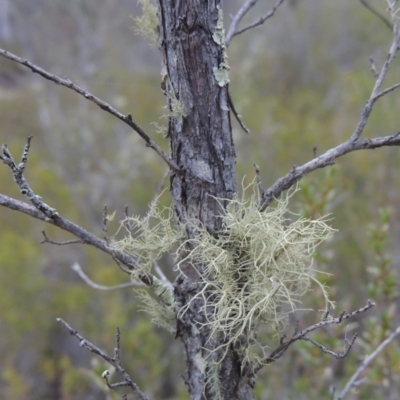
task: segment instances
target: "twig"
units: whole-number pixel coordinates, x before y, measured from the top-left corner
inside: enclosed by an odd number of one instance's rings
[[[280,196],[283,191],[289,189],[305,175],[319,168],[334,164],[336,158],[353,151],[364,149],[373,149],[384,146],[396,146],[400,145],[400,132],[390,136],[360,140],[360,137],[363,132],[371,114],[374,105],[376,101],[397,88],[400,87],[400,83],[383,90],[381,90],[384,80],[388,72],[389,68],[397,53],[399,47],[400,37],[400,31],[396,21],[396,12],[393,6],[388,4],[391,13],[393,24],[393,39],[386,59],[377,77],[369,98],[364,107],[359,121],[353,133],[347,141],[330,150],[299,167],[294,167],[283,177],[277,180],[264,194],[259,206],[260,210],[265,210],[272,201]]]
[[[140,269],[140,265],[137,260],[124,252],[115,250],[110,248],[105,241],[90,233],[81,227],[62,217],[53,209],[43,202],[40,197],[35,194],[29,186],[22,174],[26,165],[31,137],[30,136],[24,150],[21,163],[17,166],[14,161],[13,158],[6,145],[2,145],[3,154],[0,158],[12,171],[16,182],[20,188],[21,192],[30,200],[35,207],[33,207],[27,204],[0,194],[0,205],[21,212],[59,227],[71,233],[80,239],[83,243],[91,245],[110,255],[124,265],[130,270],[135,269]],[[140,276],[140,280],[148,286],[152,286],[156,278],[144,271]]]
[[[235,33],[239,24],[243,18],[249,11],[259,0],[247,0],[240,8],[236,14],[233,18],[226,35],[226,46],[228,47],[230,43],[230,42],[235,35]]]
[[[260,198],[263,198],[264,194],[264,188],[263,190],[260,174],[260,170],[258,165],[256,164],[254,164],[256,175],[256,180],[258,188]]]
[[[103,110],[113,115],[125,123],[138,133],[141,138],[145,141],[147,146],[151,148],[167,163],[170,168],[176,172],[180,172],[180,169],[168,156],[133,120],[131,114],[124,115],[99,98],[75,84],[69,78],[61,78],[48,72],[40,67],[22,58],[17,56],[10,52],[0,48],[0,55],[4,56],[4,57],[27,67],[34,73],[41,75],[42,77],[55,83],[61,85],[70,89],[81,95],[98,106]]]
[[[373,57],[372,56],[369,58],[371,70],[375,79],[377,78],[379,74],[378,73]]]
[[[228,46],[233,37],[234,37],[263,24],[267,20],[272,17],[285,0],[278,0],[272,9],[268,11],[268,13],[252,23],[241,29],[237,30],[237,26],[244,16],[249,10],[251,8],[259,1],[257,0],[247,0],[245,4],[241,8],[234,18],[228,31],[226,39],[226,46]]]
[[[248,134],[250,133],[250,131],[244,124],[241,117],[237,112],[234,105],[230,92],[229,87],[228,88],[228,102],[231,109],[233,113],[241,128]]]
[[[341,353],[335,352],[327,348],[313,339],[306,336],[302,337],[300,340],[308,341],[321,350],[321,351],[334,357],[337,359],[341,359],[346,358],[352,347],[358,335],[356,333],[352,338],[349,343],[345,348],[345,350]]]
[[[380,95],[382,85],[389,69],[390,65],[394,59],[397,53],[400,39],[398,32],[394,32],[393,39],[386,59],[377,77],[369,99],[364,107],[360,120],[355,130],[350,139],[352,141],[356,141],[361,135],[365,127],[369,117],[372,111],[374,104],[382,95]]]
[[[377,17],[391,30],[392,30],[392,25],[390,21],[383,15],[369,4],[366,0],[359,0],[361,4],[373,14]]]
[[[92,281],[84,272],[80,266],[77,262],[76,262],[71,265],[72,270],[76,272],[85,282],[86,283],[93,288],[99,290],[107,291],[118,290],[128,288],[144,286],[145,285],[141,282],[137,281],[133,281],[129,283],[127,283],[111,286],[106,286],[98,284]]]
[[[164,185],[166,180],[169,175],[169,169],[166,169],[161,179],[156,188],[156,189],[155,193],[153,197],[153,201],[154,201],[160,196],[163,191]]]
[[[19,187],[22,194],[27,197],[30,202],[39,210],[45,215],[47,219],[52,219],[58,215],[57,211],[46,204],[42,201],[41,197],[34,194],[32,190],[29,186],[23,175],[24,170],[28,161],[28,157],[32,136],[28,136],[27,141],[23,153],[21,161],[17,166],[6,144],[2,144],[2,151],[3,155],[0,155],[0,160],[2,160],[4,164],[8,165],[12,171],[13,175],[15,181]]]
[[[397,83],[382,91],[375,96],[376,100],[391,92],[400,87],[400,83]]]
[[[323,320],[299,332],[296,330],[294,334],[290,339],[286,340],[286,338],[281,338],[280,345],[274,350],[262,361],[257,365],[255,367],[253,371],[247,371],[247,377],[249,378],[255,374],[264,366],[272,363],[279,359],[294,342],[300,340],[304,340],[309,341],[318,347],[321,348],[318,343],[307,337],[308,334],[324,326],[343,323],[342,322],[367,311],[376,304],[368,300],[367,305],[359,309],[347,314],[343,312],[338,318],[329,318],[329,313],[325,314]],[[356,336],[354,336],[346,349],[352,346],[355,340]],[[325,351],[337,357],[339,353]]]
[[[46,234],[45,231],[42,231],[42,233],[44,237],[44,239],[40,242],[41,244],[48,243],[61,246],[65,245],[74,244],[85,244],[85,242],[83,240],[79,239],[75,239],[62,242],[60,242],[54,241],[49,239]]]
[[[342,391],[338,395],[335,399],[337,400],[341,400],[348,394],[352,387],[356,385],[360,376],[366,369],[369,365],[388,345],[393,342],[396,337],[400,334],[400,325],[396,330],[376,348],[370,355],[366,357],[357,370],[350,379]]]
[[[302,178],[309,173],[317,169],[327,167],[325,166],[334,165],[336,159],[348,153],[359,150],[373,149],[386,146],[400,146],[400,131],[393,135],[368,139],[358,140],[354,142],[349,140],[327,151],[321,155],[300,166],[293,167],[287,174],[276,181],[270,188],[266,190],[262,199],[259,207],[261,211],[265,210],[272,202],[282,194],[282,192],[290,188]]]
[[[134,383],[129,375],[125,370],[120,359],[120,331],[117,327],[116,338],[116,346],[114,350],[114,358],[109,357],[106,353],[99,348],[88,341],[75,330],[67,323],[61,318],[57,318],[57,322],[59,322],[71,335],[76,337],[80,341],[79,345],[87,349],[93,353],[98,355],[115,368],[116,371],[120,373],[123,377],[125,381],[121,382],[112,384],[108,381],[109,372],[105,371],[102,375],[106,382],[107,386],[111,389],[119,387],[130,387],[134,393],[139,399],[144,400],[148,400],[148,398],[140,389],[136,383]]]

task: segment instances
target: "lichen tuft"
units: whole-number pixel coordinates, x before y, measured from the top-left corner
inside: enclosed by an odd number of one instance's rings
[[[197,267],[203,289],[193,297],[192,301],[201,299],[206,320],[204,324],[211,332],[211,337],[215,338],[222,333],[225,340],[222,347],[227,349],[232,345],[246,358],[252,357],[252,347],[258,346],[256,339],[258,329],[264,325],[282,330],[282,323],[288,314],[299,308],[302,296],[309,290],[313,281],[320,287],[328,307],[332,305],[324,287],[314,276],[312,265],[312,257],[316,246],[328,237],[332,230],[326,223],[326,218],[314,220],[299,217],[293,221],[288,220],[288,198],[278,201],[276,207],[261,213],[257,206],[259,200],[255,190],[250,199],[235,199],[230,201],[223,217],[223,229],[216,234],[212,234],[205,229],[199,228],[197,238],[186,241],[177,252],[183,254],[183,249],[192,249],[177,265],[178,270],[187,260]],[[182,315],[188,308],[190,304],[181,310]]]
[[[139,17],[132,17],[135,24],[133,28],[134,32],[147,39],[154,45],[157,43],[159,32],[159,19],[157,13],[157,8],[151,4],[150,0],[139,0],[138,2],[142,9],[142,15]]]

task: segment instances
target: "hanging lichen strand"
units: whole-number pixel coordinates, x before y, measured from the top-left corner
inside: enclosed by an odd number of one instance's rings
[[[316,246],[328,237],[333,230],[322,219],[314,220],[299,218],[294,221],[288,221],[288,198],[277,202],[277,206],[266,212],[260,212],[257,206],[259,198],[254,194],[248,199],[235,199],[230,201],[223,219],[223,230],[214,236],[204,229],[200,232],[196,239],[190,240],[190,252],[177,266],[191,259],[192,265],[203,266],[201,277],[203,288],[193,299],[202,298],[207,319],[205,324],[211,331],[211,337],[215,338],[222,333],[225,340],[223,345],[227,350],[232,343],[245,360],[252,357],[254,347],[260,346],[256,339],[258,329],[262,324],[277,329],[281,329],[286,316],[299,307],[301,298],[308,290],[313,281],[321,288],[327,304],[331,304],[323,285],[315,279],[312,267],[312,257]],[[189,246],[181,245],[182,251]],[[180,313],[186,312],[184,307]]]
[[[256,341],[257,331],[261,326],[266,325],[276,330],[282,329],[284,320],[288,314],[299,308],[302,296],[308,291],[313,281],[320,287],[328,306],[330,302],[323,286],[314,276],[312,265],[312,257],[316,246],[328,237],[333,230],[326,223],[324,218],[315,220],[301,218],[288,212],[288,198],[278,201],[276,206],[260,213],[258,206],[259,200],[255,190],[251,198],[235,199],[229,201],[223,218],[223,227],[221,231],[213,234],[196,224],[198,233],[195,239],[183,240],[183,229],[173,229],[173,213],[167,209],[161,212],[155,202],[151,205],[149,214],[145,217],[130,217],[122,223],[124,227],[129,226],[128,235],[122,240],[113,242],[112,246],[119,250],[123,250],[136,257],[142,262],[143,268],[149,271],[155,261],[181,243],[177,251],[177,270],[186,262],[203,269],[197,270],[202,290],[193,297],[191,301],[201,300],[206,318],[204,324],[211,332],[211,339],[223,334],[223,348],[228,349],[232,343],[245,361],[254,357],[254,350],[261,345]],[[179,315],[183,315],[191,305],[190,303],[180,309]],[[288,215],[296,217],[293,221],[288,219]]]

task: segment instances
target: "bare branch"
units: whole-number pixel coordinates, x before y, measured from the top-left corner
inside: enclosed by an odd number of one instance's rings
[[[76,272],[88,285],[95,289],[100,290],[107,291],[118,290],[128,288],[144,286],[143,282],[133,281],[131,282],[113,286],[106,286],[98,284],[94,282],[85,274],[80,265],[76,262],[71,265],[72,270]]]
[[[383,15],[369,4],[367,1],[368,0],[359,0],[361,4],[373,14],[377,17],[392,31],[392,25],[390,21]]]
[[[44,239],[40,242],[41,244],[48,243],[60,246],[72,244],[84,244],[86,243],[82,240],[81,239],[64,241],[65,242],[60,242],[54,241],[49,239],[46,234],[45,231],[42,231],[42,233],[44,237]]]
[[[31,189],[23,176],[23,172],[26,166],[28,159],[28,155],[30,147],[32,136],[28,136],[27,140],[27,144],[25,146],[21,161],[17,166],[6,144],[3,144],[2,149],[3,155],[0,155],[0,160],[2,160],[4,164],[8,165],[12,171],[13,175],[15,181],[19,187],[22,194],[27,197],[30,202],[49,219],[52,219],[58,215],[57,211],[46,204],[42,200],[39,196],[35,195]]]
[[[256,164],[254,164],[256,175],[256,180],[258,188],[260,198],[263,198],[264,194],[264,190],[262,186],[262,183],[260,175],[260,170],[258,165]]]
[[[397,53],[399,48],[400,36],[400,30],[396,21],[396,11],[394,5],[387,0],[391,14],[393,23],[393,39],[386,59],[379,73],[377,73],[373,60],[370,59],[372,69],[376,78],[375,83],[370,96],[365,105],[356,128],[350,138],[345,142],[319,156],[299,167],[295,166],[283,177],[277,180],[264,194],[260,202],[260,210],[265,210],[272,201],[280,196],[283,191],[289,189],[305,175],[319,168],[334,164],[336,158],[353,151],[364,149],[373,149],[385,146],[396,146],[400,145],[400,132],[390,136],[359,140],[370,117],[373,107],[376,101],[385,95],[400,87],[400,82],[382,91],[381,88],[388,72],[389,68]]]
[[[376,81],[370,96],[364,108],[359,122],[355,130],[350,139],[350,141],[356,141],[360,137],[363,132],[373,108],[374,105],[377,100],[382,97],[381,92],[381,88],[388,71],[391,63],[394,59],[397,53],[399,44],[400,38],[399,32],[394,32],[393,39],[390,49],[384,64],[381,69],[376,79]]]
[[[393,135],[369,139],[357,140],[353,142],[350,140],[337,146],[327,151],[321,155],[300,166],[294,166],[287,174],[276,181],[270,188],[265,191],[260,204],[260,210],[264,210],[270,205],[272,201],[280,196],[282,192],[290,188],[303,177],[314,170],[334,164],[336,159],[348,153],[359,150],[373,149],[386,146],[400,146],[400,131]]]
[[[27,67],[34,73],[41,75],[42,77],[55,83],[61,85],[70,89],[81,95],[98,106],[103,110],[113,115],[125,123],[138,133],[141,138],[146,142],[146,146],[151,148],[167,163],[170,168],[176,172],[180,172],[180,169],[168,156],[133,120],[131,114],[124,115],[112,107],[107,103],[75,84],[69,79],[67,77],[61,78],[46,71],[40,67],[3,49],[0,49],[0,55],[4,56],[4,57]]]
[[[372,55],[369,59],[370,63],[370,67],[372,72],[375,79],[378,77],[379,73],[378,74],[377,69],[373,58]]]
[[[308,334],[322,327],[342,323],[342,322],[367,311],[376,304],[368,300],[367,305],[359,309],[347,314],[343,312],[338,318],[329,318],[329,312],[326,313],[323,320],[299,332],[296,330],[292,338],[286,340],[286,337],[282,337],[279,346],[271,352],[269,356],[267,357],[255,367],[253,371],[248,371],[246,376],[250,377],[255,374],[264,366],[272,363],[279,359],[294,342],[300,340],[304,340],[309,341],[318,347],[321,348],[318,343],[307,337]],[[354,343],[356,336],[354,336],[347,347],[344,353],[346,355]],[[330,354],[338,358],[342,358],[336,353],[326,349],[328,354]]]
[[[350,341],[346,346],[344,351],[341,353],[335,352],[327,348],[313,339],[310,338],[306,336],[303,337],[299,340],[307,341],[311,343],[318,348],[323,352],[332,356],[336,358],[337,359],[342,359],[346,357],[350,351],[358,335],[356,334],[355,333]]]
[[[115,250],[108,247],[105,241],[99,238],[78,225],[59,215],[50,220],[40,211],[26,203],[20,201],[1,194],[0,195],[0,205],[13,210],[18,211],[58,227],[68,232],[81,239],[83,243],[93,246],[106,253],[117,260],[128,268],[125,272],[130,273],[131,270],[140,268],[138,261],[134,258],[120,251]],[[147,273],[143,273],[140,278],[143,283],[148,286],[152,286],[155,278],[151,275]]]
[[[257,20],[243,28],[238,30],[237,28],[239,23],[243,18],[249,11],[259,0],[247,0],[245,4],[240,8],[238,12],[233,19],[226,36],[226,45],[228,48],[230,41],[231,43],[232,38],[247,31],[263,24],[267,20],[272,17],[285,0],[278,0],[272,9],[268,11],[269,12]]]
[[[366,369],[369,365],[388,345],[393,342],[396,337],[400,335],[400,325],[396,330],[375,349],[370,355],[366,357],[357,370],[350,379],[343,390],[339,394],[335,399],[337,400],[341,400],[348,394],[352,387],[356,385],[358,381],[360,376]]]
[[[241,7],[233,18],[227,33],[226,36],[226,46],[228,47],[230,43],[230,42],[234,36],[239,24],[244,17],[250,10],[259,0],[247,0]]]
[[[238,114],[235,108],[230,92],[229,87],[228,90],[228,99],[229,105],[234,115],[240,126],[245,132],[245,133],[250,133],[250,131],[243,123],[241,115]]]
[[[111,389],[119,387],[130,387],[134,393],[139,399],[144,400],[148,400],[148,398],[140,389],[136,383],[134,383],[129,375],[125,370],[120,359],[120,331],[117,327],[116,338],[116,346],[114,350],[114,357],[110,357],[103,351],[99,348],[88,341],[75,330],[67,323],[61,318],[57,318],[57,322],[58,322],[72,335],[79,339],[79,345],[87,349],[93,353],[99,356],[112,366],[124,377],[124,381],[122,382],[111,384],[108,380],[109,372],[105,371],[102,375],[106,382],[107,386]]]
[[[382,91],[375,96],[376,100],[380,98],[400,87],[400,83],[397,83],[393,85]]]

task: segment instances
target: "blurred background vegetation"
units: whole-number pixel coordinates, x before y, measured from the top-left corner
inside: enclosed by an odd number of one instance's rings
[[[152,397],[160,399],[187,399],[182,347],[171,335],[152,326],[147,316],[140,311],[132,289],[104,293],[87,286],[69,267],[76,261],[95,282],[106,285],[120,284],[128,279],[110,258],[84,245],[56,246],[41,243],[43,229],[52,240],[70,240],[67,234],[9,209],[0,209],[0,399],[82,400],[120,399],[122,394],[108,391],[100,377],[106,366],[83,349],[56,324],[55,317],[62,317],[92,342],[112,353],[116,326],[121,328],[124,363],[138,385]],[[350,137],[374,82],[368,60],[372,54],[378,67],[384,60],[392,36],[389,29],[355,0],[288,0],[271,20],[259,28],[234,39],[229,50],[232,95],[236,106],[253,133],[246,135],[233,121],[237,152],[238,183],[254,179],[254,163],[259,164],[265,188],[291,168],[312,158],[314,145],[318,154]],[[347,360],[334,360],[306,343],[297,343],[280,361],[265,368],[257,381],[257,399],[329,399],[332,386],[340,388],[356,368],[361,359],[383,340],[399,318],[398,277],[400,262],[400,205],[399,148],[389,148],[348,154],[333,167],[316,172],[303,180],[293,200],[293,211],[314,216],[331,213],[333,227],[339,231],[321,248],[315,259],[315,268],[331,275],[323,275],[339,313],[364,306],[368,297],[377,302],[377,308],[348,325],[323,330],[312,336],[338,352],[343,348],[343,340],[357,331],[361,334]],[[23,68],[2,58],[0,62],[0,143],[7,143],[15,156],[21,154],[27,135],[34,135],[26,176],[34,191],[65,217],[101,236],[104,204],[118,215],[109,232],[114,232],[127,204],[131,213],[145,213],[166,168],[162,162],[133,131],[74,93],[38,78]],[[60,76],[66,76],[133,118],[168,151],[168,141],[155,131],[154,123],[165,124],[164,98],[160,86],[160,62],[158,51],[133,33],[131,16],[139,15],[138,7],[133,0],[35,0],[0,0],[0,45]],[[400,347],[394,343],[370,368],[363,383],[350,399],[397,398],[400,388]],[[387,135],[399,130],[400,95],[393,92],[377,103],[364,137]],[[294,316],[287,333],[294,329],[298,318],[301,328],[319,320],[323,301],[317,290],[305,299],[305,311]],[[7,167],[0,167],[0,193],[23,200]],[[261,2],[246,21],[251,21],[274,5],[275,0]],[[225,4],[226,23],[242,1],[230,1]],[[397,59],[388,78],[388,83],[398,80],[399,63]],[[172,263],[168,258],[161,264],[172,279]],[[385,15],[385,1],[372,2]],[[167,205],[170,197],[167,191],[162,197]],[[279,341],[268,339],[272,348]]]

